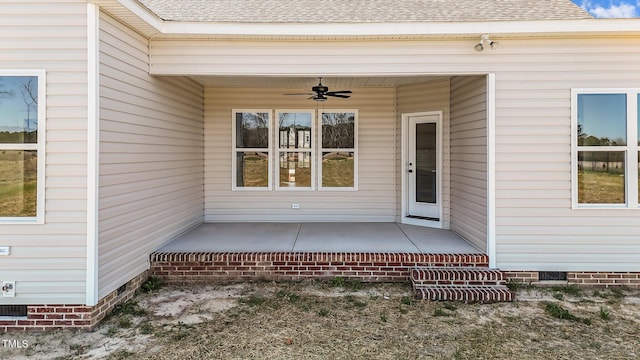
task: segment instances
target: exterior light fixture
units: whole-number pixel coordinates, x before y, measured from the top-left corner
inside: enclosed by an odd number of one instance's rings
[[[489,37],[490,36],[485,34],[481,36],[480,42],[474,46],[474,49],[479,52],[481,52],[484,50],[485,44],[490,46],[492,50],[496,48],[498,44],[498,43],[490,39]]]

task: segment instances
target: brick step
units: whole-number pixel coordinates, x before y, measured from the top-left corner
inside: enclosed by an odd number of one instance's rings
[[[437,301],[459,301],[469,303],[482,303],[509,302],[513,301],[513,293],[505,286],[480,286],[476,285],[472,286],[458,285],[418,285],[415,289],[416,295],[418,299]]]
[[[513,295],[506,286],[506,281],[504,275],[501,271],[484,267],[415,267],[410,273],[410,278],[414,290],[419,299],[438,301],[454,301],[488,303],[513,301]]]
[[[475,285],[479,286],[506,285],[506,281],[502,272],[484,267],[421,267],[412,269],[410,276],[412,284],[429,285]]]

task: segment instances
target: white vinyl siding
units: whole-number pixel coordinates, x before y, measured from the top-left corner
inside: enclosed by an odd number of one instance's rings
[[[480,249],[486,250],[487,242],[487,121],[486,116],[487,112],[486,76],[468,76],[466,77],[454,77],[451,81],[451,115],[450,128],[451,158],[450,162],[451,174],[451,229]]]
[[[203,221],[203,88],[186,78],[155,78],[148,75],[148,40],[106,15],[100,14],[100,99],[99,236],[98,257],[99,298],[101,298],[148,268],[148,255],[176,236]]]
[[[303,89],[251,88],[205,88],[205,180],[205,221],[394,221],[396,208],[395,191],[395,146],[394,142],[395,126],[395,92],[393,87],[369,88],[350,88],[354,92],[352,98],[347,101],[339,99],[330,99],[325,103],[326,109],[358,109],[358,122],[359,180],[358,191],[344,191],[325,189],[319,191],[232,191],[231,177],[232,165],[232,123],[229,119],[233,109],[295,109],[306,110],[318,107],[321,111],[323,106],[301,96],[286,96],[282,94],[299,92]],[[300,209],[292,209],[292,203],[300,204]]]
[[[402,152],[406,150],[401,140],[402,118],[402,114],[435,111],[442,111],[443,115],[442,124],[442,200],[442,224],[443,228],[448,228],[451,226],[450,221],[450,200],[451,196],[450,189],[450,151],[449,147],[450,141],[449,135],[450,121],[450,81],[447,79],[427,83],[403,86],[398,86],[396,95],[397,103],[396,152],[397,164],[396,168],[397,176],[396,180],[397,184],[396,191],[398,212],[397,213],[397,221],[400,221],[402,196],[401,192],[402,186],[401,179],[402,163],[401,165]]]
[[[509,53],[520,52],[521,63],[508,65],[506,69],[496,73],[496,240],[498,268],[514,270],[580,271],[640,271],[640,212],[633,210],[621,212],[609,209],[572,210],[571,174],[571,88],[613,88],[636,87],[640,79],[640,38],[593,39],[586,40],[514,41],[500,43],[509,45]]]
[[[47,140],[46,153],[38,154],[46,160],[46,178],[37,180],[44,182],[45,190],[43,199],[45,203],[44,224],[0,224],[0,245],[11,247],[11,254],[0,258],[0,280],[16,280],[16,298],[0,297],[0,304],[83,304],[85,300],[86,232],[86,147],[87,65],[86,16],[87,6],[85,0],[47,1],[16,0],[0,2],[0,69],[40,69],[46,72],[46,107],[45,111]]]

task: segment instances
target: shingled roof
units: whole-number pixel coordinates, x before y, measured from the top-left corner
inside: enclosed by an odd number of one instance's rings
[[[207,0],[137,0],[161,19],[169,21],[204,22],[268,23],[375,23],[410,22],[455,22],[516,21],[592,19],[592,16],[569,0],[387,0]]]

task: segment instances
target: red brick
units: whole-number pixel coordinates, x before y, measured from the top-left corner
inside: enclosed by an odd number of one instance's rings
[[[26,327],[22,326],[8,326],[4,327],[4,329],[5,332],[20,331],[25,331],[26,329]]]

